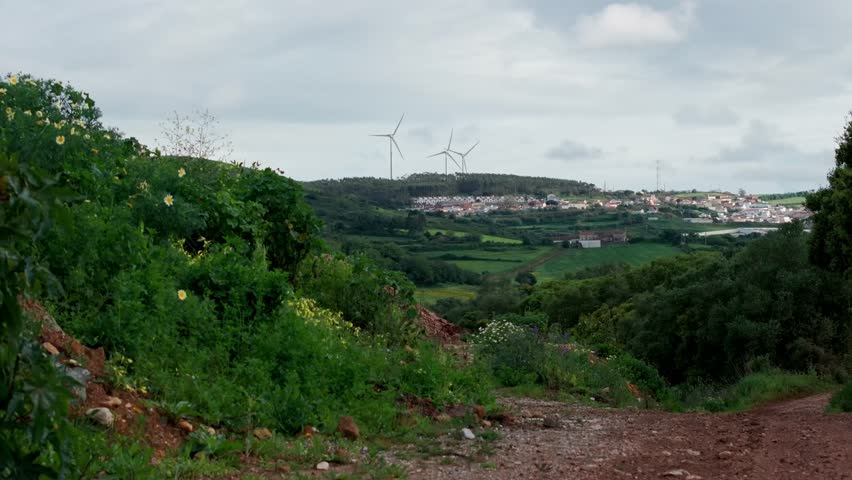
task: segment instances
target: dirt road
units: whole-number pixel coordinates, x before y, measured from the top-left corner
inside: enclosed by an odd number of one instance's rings
[[[675,414],[655,411],[602,409],[527,399],[507,399],[503,402],[518,415],[516,424],[504,428],[492,454],[469,462],[459,455],[404,462],[412,479],[579,479],[592,480],[615,479],[762,479],[773,480],[796,479],[852,479],[852,414],[823,414],[828,401],[827,394],[775,404],[744,413],[730,414]],[[482,440],[452,440],[446,446],[448,451],[472,452],[482,448]],[[556,428],[544,428],[543,417],[560,417]]]

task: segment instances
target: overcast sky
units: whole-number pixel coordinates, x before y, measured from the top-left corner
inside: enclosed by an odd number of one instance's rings
[[[243,1],[180,0],[55,2],[46,0],[0,0],[0,70],[66,80],[92,95],[104,111],[105,122],[153,146],[162,119],[172,110],[210,109],[233,138],[236,158],[281,168],[298,180],[388,175],[388,141],[367,134],[391,132],[403,111],[406,115],[397,138],[406,159],[394,158],[394,175],[443,170],[443,159],[425,157],[444,148],[453,127],[455,150],[482,141],[467,159],[471,171],[541,175],[582,180],[614,188],[654,188],[656,162],[660,161],[662,182],[667,188],[741,188],[760,193],[818,188],[833,163],[834,140],[852,106],[852,7],[847,0],[653,0],[622,3],[599,0],[329,0]]]

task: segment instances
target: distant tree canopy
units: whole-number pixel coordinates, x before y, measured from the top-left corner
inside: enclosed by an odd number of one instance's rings
[[[835,151],[835,168],[828,176],[829,186],[808,196],[805,205],[814,212],[813,221],[813,231],[811,243],[811,259],[815,264],[834,271],[848,273],[852,267],[852,119],[850,119],[838,140],[838,145]]]
[[[404,179],[390,180],[370,177],[348,178],[336,180],[322,180],[304,183],[306,190],[319,190],[341,196],[354,195],[384,207],[397,208],[409,205],[411,198],[421,196],[481,195],[499,195],[532,194],[543,196],[550,193],[575,196],[597,192],[593,184],[572,180],[499,174],[457,174],[446,177],[440,174],[430,173],[412,174]]]
[[[773,200],[789,198],[798,197],[804,197],[813,193],[813,189],[809,191],[803,191],[782,193],[770,194],[763,194],[759,195],[762,200]]]

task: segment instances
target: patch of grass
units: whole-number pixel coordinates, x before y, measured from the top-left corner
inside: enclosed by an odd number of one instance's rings
[[[774,369],[747,375],[734,384],[724,387],[703,384],[675,387],[673,390],[679,398],[678,403],[670,403],[665,406],[672,410],[702,410],[714,412],[737,412],[744,411],[769,402],[810,395],[830,390],[835,386],[833,382],[815,374],[796,374]]]
[[[450,254],[456,259],[446,258],[445,261],[452,263],[466,270],[481,273],[500,273],[514,270],[534,260],[548,251],[552,247],[525,247],[521,246],[513,247],[508,246],[494,250],[488,249],[473,249],[455,250],[451,252],[443,251],[430,252],[426,255],[431,258],[441,257]]]
[[[846,383],[844,387],[833,396],[830,403],[830,410],[840,412],[852,412],[852,381]]]
[[[504,387],[497,390],[497,394],[501,396],[518,397],[524,397],[536,399],[549,399],[553,397],[552,392],[549,392],[544,386],[536,384],[523,384],[511,387]]]
[[[170,457],[162,460],[160,464],[157,468],[160,478],[165,478],[183,480],[192,480],[206,478],[214,478],[223,477],[234,474],[238,471],[232,463],[222,461],[203,457],[196,459],[192,459],[185,457]]]
[[[792,205],[790,206],[799,205],[803,205],[805,202],[805,197],[801,196],[794,197],[790,197],[770,200],[767,203],[774,205]]]
[[[480,237],[482,242],[509,244],[515,244],[519,245],[523,243],[521,240],[491,235],[483,234]],[[447,236],[458,237],[466,237],[472,235],[468,232],[448,229],[431,228],[426,230],[433,235],[439,232]]]
[[[444,285],[433,287],[419,287],[415,292],[415,299],[422,304],[433,304],[442,299],[450,298],[462,300],[470,300],[476,296],[477,286],[454,284],[444,284]]]
[[[558,256],[537,268],[534,273],[539,280],[549,280],[561,278],[566,274],[607,264],[628,264],[636,266],[647,263],[659,258],[683,254],[682,250],[673,246],[655,243],[642,243],[637,244],[614,246],[609,246],[597,249],[566,249],[565,254]]]

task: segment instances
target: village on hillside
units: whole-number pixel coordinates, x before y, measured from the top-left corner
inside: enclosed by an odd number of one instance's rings
[[[550,209],[581,210],[593,209],[614,210],[622,209],[638,214],[653,215],[659,213],[660,208],[675,207],[684,212],[683,221],[691,223],[705,224],[720,223],[758,223],[781,224],[809,218],[812,213],[802,206],[778,205],[763,201],[758,195],[712,194],[697,195],[669,194],[658,194],[646,192],[637,192],[631,196],[590,199],[564,199],[552,193],[543,198],[530,195],[472,196],[437,196],[412,198],[411,209],[426,212],[440,212],[462,216],[483,214],[498,210],[515,211]]]

